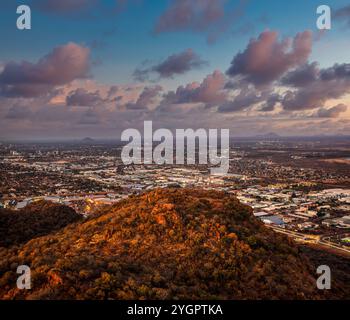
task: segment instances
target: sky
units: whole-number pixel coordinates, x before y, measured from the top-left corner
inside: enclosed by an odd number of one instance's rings
[[[350,6],[348,1],[336,0],[321,2],[317,0],[302,1],[248,0],[1,0],[0,6],[0,140],[27,139],[74,139],[87,137],[118,139],[122,131],[129,128],[143,129],[143,121],[152,120],[155,128],[181,129],[216,128],[230,129],[231,136],[253,136],[273,132],[283,136],[350,135]],[[323,4],[330,5],[332,12],[332,29],[318,31],[316,8]],[[16,26],[17,14],[16,9],[21,3],[31,7],[31,30],[18,30]]]

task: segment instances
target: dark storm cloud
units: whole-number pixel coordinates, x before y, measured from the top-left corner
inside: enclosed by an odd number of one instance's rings
[[[285,39],[279,41],[277,32],[271,31],[265,31],[256,39],[252,39],[245,50],[234,57],[226,74],[232,77],[239,76],[251,83],[257,86],[268,85],[277,80],[289,70],[305,63],[306,63],[312,48],[312,33],[309,31],[299,33],[292,39]]]
[[[142,68],[137,69],[134,73],[134,78],[140,81],[145,81],[149,79],[151,74],[153,73],[157,74],[160,78],[172,78],[176,75],[180,75],[185,73],[193,69],[199,68],[207,63],[207,62],[203,60],[191,49],[188,49],[180,53],[171,55],[160,63],[149,68],[142,69]]]
[[[12,97],[36,97],[47,93],[56,86],[67,84],[76,79],[87,77],[89,69],[89,49],[78,45],[74,43],[70,43],[56,48],[51,52],[36,63],[26,62],[10,62],[4,65],[0,77],[0,95]]]

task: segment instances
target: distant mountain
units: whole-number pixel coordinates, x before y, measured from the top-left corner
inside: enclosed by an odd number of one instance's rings
[[[33,239],[25,244],[0,250],[0,299],[308,299],[328,297],[328,292],[317,290],[315,282],[316,272],[292,241],[283,235],[274,232],[253,216],[251,208],[240,203],[234,196],[221,192],[192,189],[161,189],[128,198],[86,220],[78,221],[48,235]],[[16,290],[13,285],[17,280],[16,267],[24,263],[32,268],[34,285],[31,290]],[[31,231],[32,223],[26,227]]]
[[[82,139],[82,143],[89,144],[96,142],[95,141],[95,140],[89,137],[85,137],[87,138]]]
[[[266,134],[254,136],[257,138],[262,139],[277,139],[281,138],[281,136],[273,132],[271,132]]]

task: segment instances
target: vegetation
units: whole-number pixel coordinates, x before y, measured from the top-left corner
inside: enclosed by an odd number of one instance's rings
[[[300,248],[302,252],[306,255],[315,270],[321,265],[325,265],[329,266],[331,271],[332,287],[331,291],[333,295],[329,298],[334,298],[346,300],[349,300],[350,296],[350,268],[349,257],[345,255],[343,256],[330,252],[326,250],[322,250],[314,246],[301,246]]]
[[[139,196],[133,196],[85,220],[73,223],[54,233],[34,239],[24,244],[0,249],[0,299],[313,299],[324,298],[316,287],[316,273],[291,240],[268,229],[253,216],[251,208],[240,203],[234,196],[220,192],[191,189],[159,189]],[[18,290],[15,285],[17,277],[16,268],[22,264],[30,265],[32,272],[32,290]]]
[[[81,216],[77,214],[74,210],[66,206],[51,203],[51,202],[41,201],[29,205],[22,209],[17,211],[6,209],[0,209],[0,247],[7,247],[16,244],[24,243],[33,238],[48,234],[64,227],[73,222],[80,220]]]

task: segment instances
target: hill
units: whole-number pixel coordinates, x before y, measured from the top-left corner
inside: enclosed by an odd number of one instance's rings
[[[88,137],[85,138],[80,141],[85,144],[91,144],[95,142],[96,141],[92,138]]]
[[[281,136],[273,132],[268,132],[270,133],[259,135],[257,135],[256,138],[265,140],[269,140],[280,139],[281,137]]]
[[[20,244],[28,241],[33,238],[48,234],[52,232],[60,229],[75,221],[79,220],[81,216],[77,214],[74,210],[66,206],[51,203],[49,202],[41,201],[29,205],[18,211],[6,209],[0,209],[0,247],[8,247],[15,244]]]
[[[322,298],[315,284],[315,271],[291,240],[268,229],[253,216],[251,208],[242,204],[233,196],[222,192],[182,189],[160,189],[137,196],[133,196],[86,220],[74,223],[52,234],[34,239],[20,246],[0,249],[0,299],[315,299]],[[32,290],[19,290],[14,287],[17,276],[15,272],[18,264],[26,264],[32,268]]]

